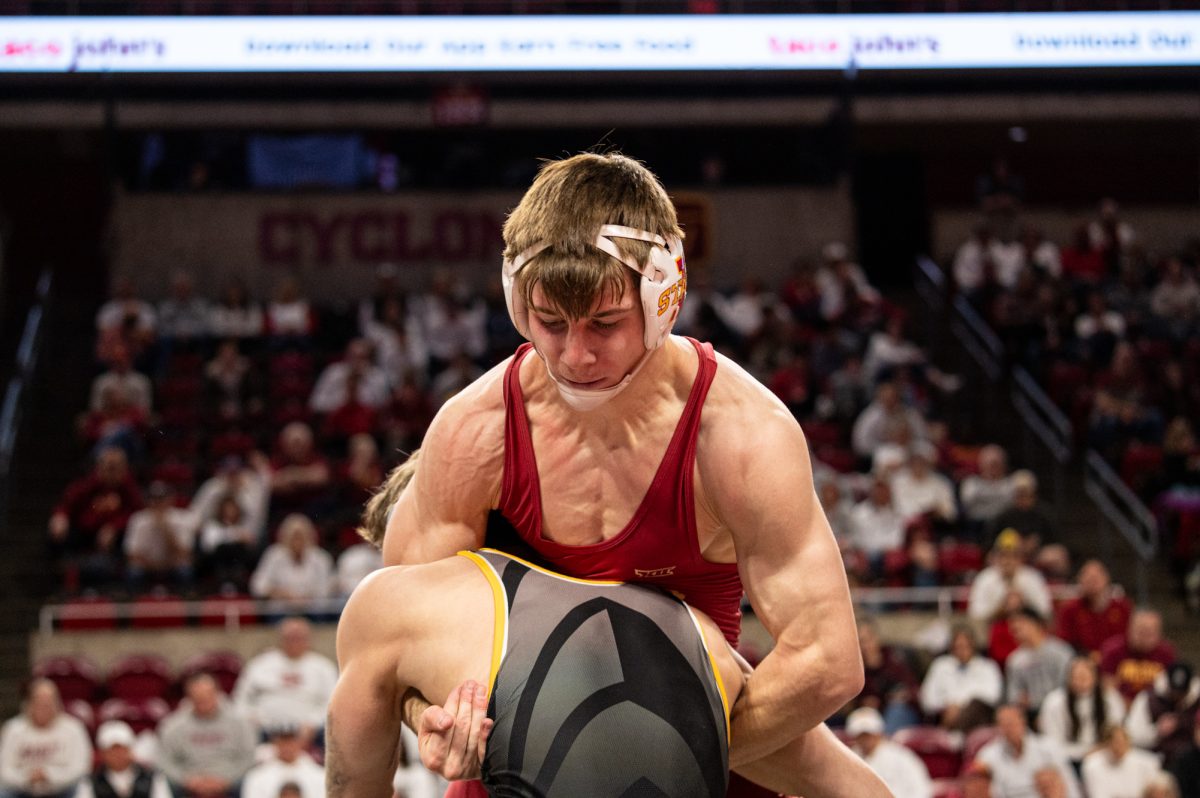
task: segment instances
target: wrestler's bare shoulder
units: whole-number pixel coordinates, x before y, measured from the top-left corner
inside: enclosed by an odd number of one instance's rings
[[[414,627],[434,618],[446,621],[444,610],[448,606],[461,606],[450,594],[463,589],[477,588],[480,593],[486,586],[481,579],[478,586],[468,577],[479,568],[462,556],[451,556],[430,563],[384,567],[373,572],[361,581],[348,599],[339,628],[347,627],[364,643],[375,641],[388,644],[394,641],[404,642],[403,634],[414,632]],[[380,612],[385,606],[390,611]]]
[[[503,384],[505,372],[512,358],[508,358],[495,366],[446,402],[438,411],[427,433],[422,450],[428,453],[452,452],[457,456],[478,454],[503,449],[504,411]]]
[[[718,367],[704,405],[700,433],[708,444],[727,454],[726,447],[754,450],[764,438],[768,439],[780,435],[795,436],[802,435],[798,424],[783,403],[767,388],[733,360],[717,352]],[[702,446],[700,450],[702,456],[707,447]]]

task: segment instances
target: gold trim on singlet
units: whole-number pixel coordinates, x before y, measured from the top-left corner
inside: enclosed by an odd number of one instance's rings
[[[507,648],[508,620],[508,604],[506,590],[495,571],[487,560],[472,551],[461,551],[457,554],[475,563],[489,583],[492,592],[494,608],[494,629],[492,651],[488,684],[488,696],[492,693],[500,666]]]
[[[497,554],[522,564],[532,569],[549,576],[562,580],[579,584],[606,586],[615,586],[627,584],[626,582],[613,580],[595,580],[573,577],[552,571],[509,553],[490,548],[483,548],[479,550]]]
[[[699,621],[690,605],[685,602],[684,604],[694,624],[713,671],[714,678],[720,697],[725,721],[726,737],[727,746],[731,745],[730,732],[730,710],[728,698],[720,671],[707,639],[704,628]]]

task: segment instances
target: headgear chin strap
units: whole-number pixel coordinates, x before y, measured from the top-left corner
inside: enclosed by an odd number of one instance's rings
[[[626,388],[654,351],[665,343],[676,320],[686,292],[687,281],[682,240],[675,236],[664,238],[656,234],[621,225],[602,225],[594,245],[640,275],[639,291],[644,323],[644,344],[647,351],[628,375],[617,385],[602,389],[581,390],[562,383],[547,369],[565,401],[578,410],[590,410],[611,399]],[[551,246],[551,242],[539,242],[513,258],[503,260],[502,279],[508,309],[514,325],[524,338],[529,339],[528,308],[522,296],[515,289],[516,274],[535,257]],[[622,238],[646,241],[653,245],[645,262],[641,264],[621,253],[612,238]]]

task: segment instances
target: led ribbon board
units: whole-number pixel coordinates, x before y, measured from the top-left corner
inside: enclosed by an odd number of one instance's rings
[[[1116,67],[1186,67],[1200,64],[1200,12],[1123,13],[810,15],[405,17],[0,17],[0,72],[182,73],[199,72],[495,72],[827,70],[916,70]]]

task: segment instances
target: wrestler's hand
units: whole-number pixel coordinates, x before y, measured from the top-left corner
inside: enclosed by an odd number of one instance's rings
[[[421,762],[430,770],[449,780],[476,779],[480,777],[480,771],[493,721],[486,717],[488,699],[485,687],[469,680],[451,691],[444,707],[430,706],[422,713],[417,731]]]

